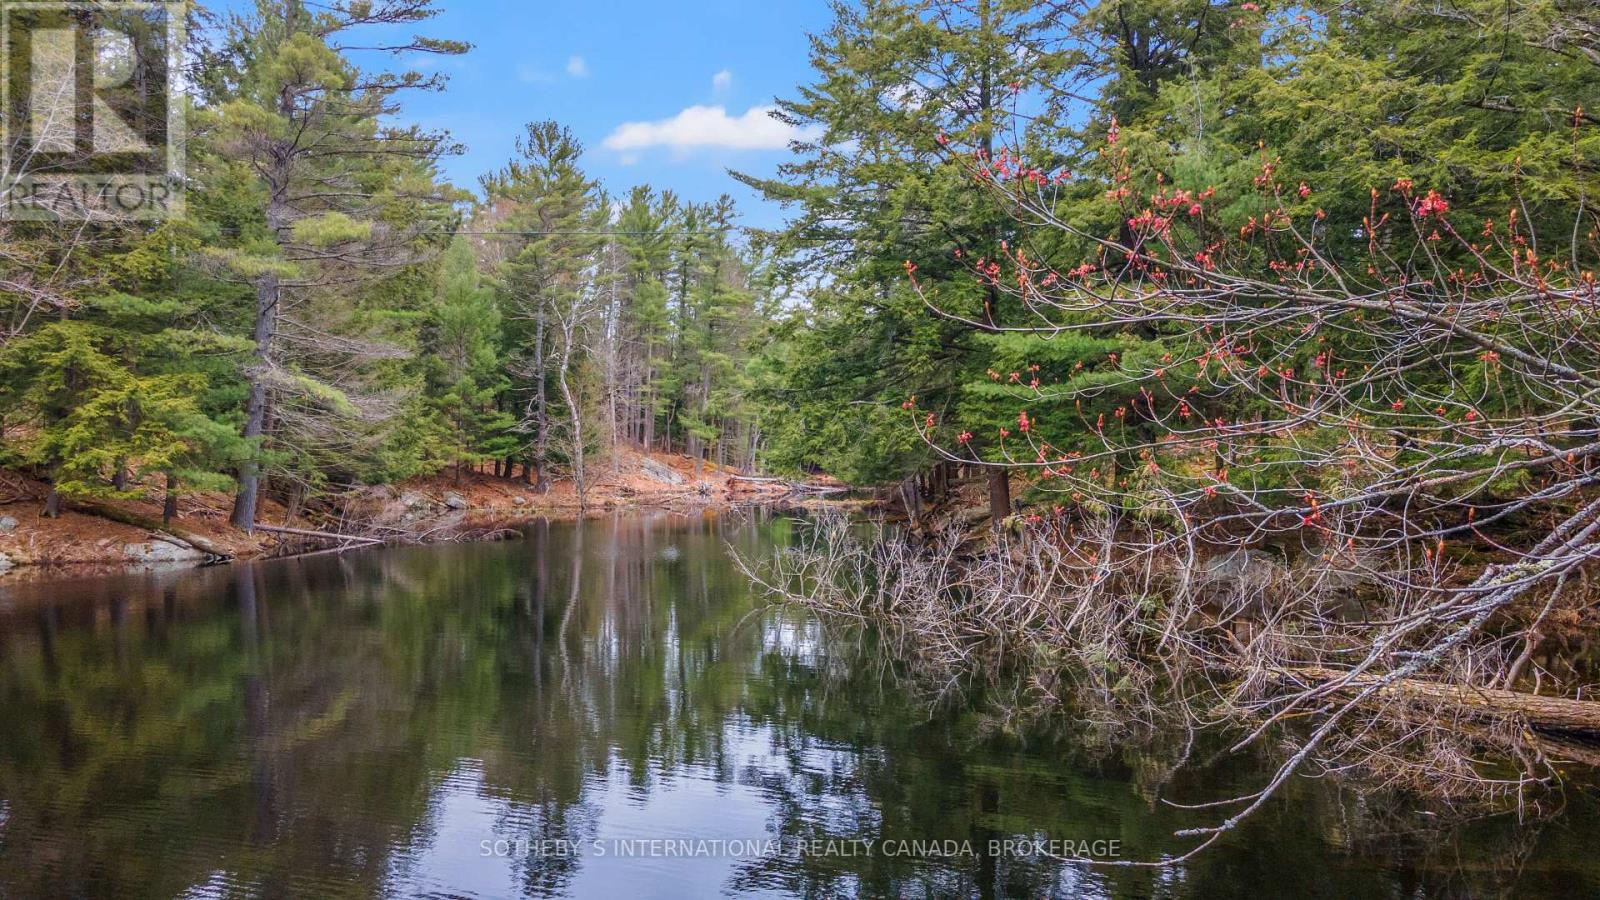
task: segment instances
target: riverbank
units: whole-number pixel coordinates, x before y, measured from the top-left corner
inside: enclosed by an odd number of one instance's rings
[[[163,523],[161,497],[153,484],[144,498],[67,502],[57,519],[40,516],[48,486],[7,471],[0,499],[0,575],[64,567],[120,567],[260,558],[375,543],[420,543],[491,538],[538,519],[569,520],[627,509],[708,510],[758,503],[796,502],[842,486],[823,478],[802,484],[776,479],[750,477],[731,469],[677,455],[619,449],[611,459],[591,463],[591,480],[581,500],[571,479],[554,479],[543,492],[522,481],[468,469],[390,485],[366,486],[324,498],[291,516],[283,505],[268,499],[260,506],[257,531],[249,534],[228,524],[232,496],[217,492],[184,494],[170,523]]]
[[[983,685],[1006,699],[994,713],[1009,723],[1067,715],[1090,726],[1093,740],[1126,747],[1173,730],[1211,735],[1237,752],[1258,747],[1280,766],[1272,778],[1242,790],[1233,801],[1246,812],[1183,834],[1198,839],[1190,854],[1215,842],[1298,774],[1335,774],[1359,793],[1416,802],[1431,815],[1467,817],[1536,809],[1556,797],[1570,770],[1600,764],[1600,703],[1593,699],[1592,640],[1600,604],[1588,582],[1505,606],[1466,629],[1448,619],[1439,627],[1421,613],[1467,608],[1497,568],[1439,567],[1427,593],[1392,591],[1404,560],[1266,544],[1232,548],[1190,540],[1174,526],[1080,508],[1044,515],[1019,515],[1008,527],[975,537],[958,511],[927,511],[923,520],[946,522],[944,529],[863,530],[853,522],[827,520],[800,535],[796,545],[750,569],[772,599],[798,606],[841,628],[867,627],[904,659],[907,671],[933,696],[957,683]]]

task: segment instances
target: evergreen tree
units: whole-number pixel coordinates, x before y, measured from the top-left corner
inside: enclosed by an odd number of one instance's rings
[[[234,20],[223,60],[237,69],[237,78],[212,83],[204,127],[213,136],[203,166],[214,183],[247,193],[260,213],[241,224],[237,240],[212,254],[255,290],[254,341],[242,436],[257,445],[278,444],[289,452],[308,452],[305,444],[346,433],[349,427],[327,426],[326,419],[388,418],[384,404],[353,397],[350,386],[333,383],[352,355],[378,359],[394,352],[349,328],[363,283],[388,276],[423,257],[423,233],[448,221],[447,198],[434,186],[429,163],[450,147],[440,135],[386,123],[403,91],[439,87],[439,81],[418,75],[364,72],[352,64],[334,42],[351,29],[407,27],[437,13],[426,0],[390,0],[308,10],[297,0],[260,0],[253,17]],[[256,453],[242,463],[232,523],[247,530],[254,524],[263,457]],[[384,49],[396,52],[461,53],[467,48],[459,43],[418,37]]]
[[[656,193],[647,186],[635,187],[617,217],[615,240],[625,257],[622,269],[618,319],[619,343],[628,360],[621,367],[622,392],[625,399],[621,431],[631,442],[648,449],[655,445],[663,406],[661,377],[669,364],[670,332],[667,283],[670,276],[673,231],[678,225],[681,211],[676,196],[669,192]]]
[[[501,406],[500,397],[510,385],[500,353],[502,341],[501,314],[492,291],[482,286],[470,246],[459,237],[445,256],[439,278],[438,297],[424,322],[421,345],[427,369],[425,390],[435,416],[437,441],[430,455],[455,466],[458,478],[462,468],[507,457],[516,450],[515,417]]]
[[[553,374],[570,408],[566,389],[580,331],[596,305],[588,277],[601,243],[604,209],[598,202],[597,185],[584,174],[579,164],[583,148],[567,128],[550,121],[530,124],[518,144],[519,157],[482,181],[486,202],[503,210],[498,226],[511,242],[496,276],[509,322],[510,367],[521,402],[522,423],[533,435],[524,472],[540,491],[547,489],[552,425],[551,379]],[[568,408],[574,457],[582,453],[581,411]]]
[[[999,296],[966,274],[969,262],[997,256],[1013,229],[1001,206],[971,187],[971,162],[949,146],[954,141],[991,153],[1023,79],[1054,68],[1036,41],[1048,21],[1028,5],[990,0],[913,4],[890,0],[869,0],[858,5],[836,3],[834,25],[812,42],[816,82],[801,89],[799,99],[779,103],[783,119],[821,129],[821,137],[801,147],[805,159],[781,167],[778,179],[743,179],[799,214],[778,240],[813,280],[825,272],[830,283],[810,293],[811,305],[787,332],[800,346],[786,351],[785,382],[773,388],[794,410],[767,426],[768,433],[799,445],[776,451],[773,462],[817,461],[850,479],[876,483],[913,477],[936,461],[903,416],[891,414],[912,393],[927,407],[950,410],[977,361],[973,335],[1002,326],[1012,311],[1000,308]],[[904,264],[914,258],[941,297],[942,317],[906,287]],[[990,502],[1002,515],[1010,505],[1005,471],[993,471]]]

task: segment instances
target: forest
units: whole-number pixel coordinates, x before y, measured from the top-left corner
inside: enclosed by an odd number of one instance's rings
[[[438,10],[429,0],[262,0],[242,15],[193,8],[184,59],[189,101],[185,214],[155,223],[102,218],[0,222],[0,468],[43,485],[42,517],[76,503],[164,497],[169,519],[193,491],[232,496],[231,524],[251,530],[268,499],[293,516],[369,486],[468,473],[543,489],[570,481],[581,500],[596,470],[622,452],[657,451],[756,477],[827,477],[874,494],[904,527],[890,538],[825,527],[751,576],[779,596],[893,633],[929,673],[1020,679],[1028,703],[1072,707],[1098,722],[1241,728],[1236,747],[1287,746],[1263,784],[1187,835],[1204,848],[1267,804],[1296,773],[1351,772],[1462,804],[1520,799],[1600,731],[1592,686],[1600,496],[1600,8],[1587,0],[1405,0],[1289,3],[1204,0],[835,0],[828,27],[810,36],[810,80],[777,99],[774,116],[800,134],[776,172],[727,174],[787,217],[779,228],[745,227],[732,198],[688,198],[644,184],[620,190],[586,174],[583,143],[559,121],[530,121],[503,165],[472,186],[448,183],[439,162],[460,150],[450,135],[407,124],[408,99],[448,83],[402,61],[472,52],[462,36],[409,36],[375,50],[363,35],[427,30]]]
[[[423,2],[311,6],[286,0],[240,15],[193,9],[186,63],[191,90],[185,215],[165,222],[6,222],[1,228],[0,424],[6,464],[49,483],[48,516],[63,497],[219,489],[237,494],[233,522],[248,527],[263,489],[293,508],[308,498],[455,468],[484,468],[541,486],[556,474],[582,482],[584,461],[620,445],[658,448],[754,472],[827,472],[853,485],[944,487],[953,464],[983,463],[996,516],[1014,513],[1012,475],[1061,475],[1082,454],[1102,485],[1134,492],[1165,447],[1217,444],[1212,477],[1276,504],[1306,493],[1279,481],[1285,448],[1244,448],[1273,427],[1325,434],[1316,399],[1338,387],[1340,416],[1358,392],[1365,422],[1425,461],[1484,449],[1434,445],[1440,425],[1488,427],[1547,400],[1563,411],[1540,430],[1569,430],[1581,412],[1508,380],[1498,331],[1431,310],[1432,301],[1499,321],[1507,286],[1481,268],[1592,291],[1594,254],[1595,16],[1584,3],[1466,4],[1447,14],[1422,3],[1265,6],[1171,0],[1041,5],[991,1],[835,4],[833,26],[812,38],[815,81],[780,101],[777,116],[813,129],[774,178],[731,173],[790,214],[779,231],[744,228],[729,197],[694,200],[643,185],[612,194],[584,174],[582,143],[558,122],[532,121],[503,166],[469,187],[444,182],[437,163],[459,149],[450,136],[403,124],[408,97],[448,87],[441,75],[358,67],[346,45],[364,29],[425,27],[437,10]],[[1408,360],[1370,341],[1373,323],[1426,342],[1443,317],[1476,336],[1477,355]],[[1373,306],[1368,324],[1350,329],[1300,295],[1334,283]],[[1580,346],[1531,340],[1517,350],[1586,386]],[[421,35],[382,49],[395,56],[468,54],[465,41]],[[1255,362],[1257,381],[1218,385],[1207,365],[1231,358]],[[1407,299],[1417,312],[1394,319],[1385,290],[1463,296]],[[1140,308],[1165,276],[1181,314]],[[1194,426],[1220,420],[1250,432],[1221,442]],[[1304,339],[1266,346],[1290,320],[1310,322]],[[1395,378],[1356,377],[1391,365]]]
[[[400,124],[408,95],[444,88],[440,76],[361,70],[339,48],[351,31],[423,23],[435,14],[427,3],[354,4],[329,10],[288,2],[260,4],[252,15],[220,16],[193,8],[186,214],[150,225],[110,217],[0,225],[4,327],[0,332],[0,462],[49,484],[43,515],[57,516],[64,498],[126,498],[163,491],[170,516],[188,491],[232,492],[232,524],[249,530],[264,492],[292,511],[355,486],[390,483],[440,471],[482,469],[544,489],[558,475],[584,485],[584,461],[624,442],[752,470],[762,447],[755,352],[778,311],[771,259],[742,238],[728,197],[696,202],[642,185],[613,196],[584,173],[582,143],[557,122],[531,122],[505,165],[468,189],[442,180],[437,162],[460,149],[447,135]],[[392,50],[447,55],[467,52],[462,42],[420,37]]]

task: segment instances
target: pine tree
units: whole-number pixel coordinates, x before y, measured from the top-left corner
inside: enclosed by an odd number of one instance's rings
[[[42,468],[49,476],[52,490],[43,515],[57,516],[61,496],[136,497],[138,481],[157,474],[167,479],[167,490],[173,493],[180,478],[197,487],[215,487],[226,481],[209,474],[235,450],[232,428],[206,415],[199,402],[208,384],[204,375],[195,371],[140,371],[141,364],[155,366],[157,353],[136,354],[150,348],[106,318],[54,322],[8,344],[0,358],[0,376],[7,405],[23,414],[12,419],[34,425],[36,432],[17,462]],[[171,331],[148,333],[149,338],[171,343],[190,336]],[[135,298],[112,296],[94,301],[107,306],[124,304]]]
[[[582,330],[600,307],[588,278],[602,243],[604,208],[598,204],[597,186],[579,167],[583,148],[568,129],[553,122],[532,123],[518,143],[519,157],[482,181],[486,202],[502,211],[498,227],[511,243],[496,275],[509,324],[507,334],[511,344],[510,367],[522,405],[522,422],[534,434],[525,471],[539,490],[547,489],[552,425],[551,376],[567,407],[570,455],[580,467],[583,443],[581,416],[570,381]]]
[[[626,360],[620,365],[623,412],[622,433],[640,447],[650,449],[655,443],[663,407],[659,379],[669,362],[670,330],[667,281],[670,277],[673,230],[678,226],[680,210],[676,196],[669,191],[658,194],[646,186],[635,187],[617,217],[615,240],[623,254],[617,323],[619,345]]]
[[[769,423],[768,434],[803,443],[773,459],[827,459],[830,470],[875,483],[912,477],[935,462],[903,415],[884,414],[915,393],[926,407],[950,409],[978,362],[973,356],[973,334],[999,326],[1011,312],[967,274],[968,262],[997,255],[1013,228],[1001,205],[971,187],[971,160],[950,146],[953,141],[993,153],[999,125],[1029,67],[1043,65],[1032,39],[1042,25],[1030,6],[1000,2],[911,4],[889,0],[870,0],[858,6],[835,5],[835,24],[813,42],[814,83],[802,88],[799,99],[779,103],[783,119],[822,130],[819,138],[802,146],[804,160],[781,166],[778,179],[743,178],[770,198],[797,209],[797,220],[778,239],[798,267],[828,272],[833,283],[811,294],[812,305],[790,331],[802,348],[786,355],[788,383],[774,388],[799,406],[789,420]],[[939,291],[944,318],[935,314],[905,284],[905,262],[917,259],[925,281]],[[1009,512],[1007,476],[997,468],[990,488],[997,517]]]
[[[501,314],[492,291],[482,286],[470,246],[459,237],[445,256],[439,277],[438,296],[424,323],[421,343],[427,370],[425,390],[438,421],[436,456],[455,465],[458,478],[462,468],[506,457],[516,450],[515,416],[500,407],[500,396],[510,385],[500,353],[502,343]]]
[[[427,0],[387,0],[308,11],[298,0],[260,0],[254,17],[235,19],[223,60],[237,68],[237,80],[212,84],[204,125],[213,137],[204,166],[211,180],[249,193],[261,212],[229,247],[213,255],[255,288],[254,343],[242,436],[257,445],[279,442],[295,429],[315,428],[318,416],[384,417],[377,405],[368,407],[315,371],[318,357],[364,355],[375,359],[394,354],[392,349],[354,334],[338,335],[341,315],[363,282],[385,277],[425,256],[419,236],[448,219],[447,199],[433,185],[427,164],[451,148],[442,136],[386,123],[403,91],[437,88],[441,82],[417,74],[365,73],[347,60],[335,42],[340,34],[366,27],[390,28],[423,22],[437,13]],[[259,452],[242,463],[232,523],[248,530],[254,525],[262,467]],[[461,53],[466,45],[418,37],[381,49],[393,52]]]

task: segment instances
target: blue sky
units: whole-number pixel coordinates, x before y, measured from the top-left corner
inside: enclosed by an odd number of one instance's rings
[[[413,67],[433,67],[451,77],[445,93],[409,97],[407,118],[428,127],[447,129],[468,151],[444,163],[448,176],[460,186],[476,190],[478,176],[505,164],[526,122],[552,118],[572,128],[586,148],[585,168],[615,194],[642,182],[673,190],[686,199],[704,201],[729,192],[739,201],[743,224],[764,227],[779,224],[782,215],[725,174],[728,168],[768,175],[788,154],[784,148],[787,128],[762,114],[776,97],[793,97],[796,86],[809,80],[807,34],[824,29],[831,19],[825,0],[697,0],[693,2],[606,0],[596,3],[503,2],[499,0],[440,0],[441,14],[421,31],[426,35],[471,41],[475,49],[462,58],[407,59]],[[225,0],[225,7],[244,7],[250,0]]]

